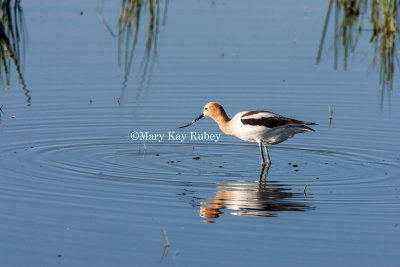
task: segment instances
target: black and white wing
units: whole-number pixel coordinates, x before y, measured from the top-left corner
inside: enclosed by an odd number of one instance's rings
[[[315,123],[306,122],[294,119],[288,118],[272,112],[266,111],[251,111],[247,112],[241,116],[241,121],[244,125],[263,126],[270,128],[274,128],[283,126],[292,127],[303,127],[306,129],[315,131],[305,125],[319,125]]]

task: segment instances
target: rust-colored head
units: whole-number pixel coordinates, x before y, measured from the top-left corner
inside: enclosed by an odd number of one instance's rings
[[[206,104],[203,109],[203,116],[208,117],[214,118],[219,116],[222,114],[220,113],[225,113],[222,107],[219,103],[215,102],[210,102]]]

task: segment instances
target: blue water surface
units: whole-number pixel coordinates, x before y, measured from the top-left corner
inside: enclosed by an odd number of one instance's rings
[[[397,266],[400,261],[400,144],[398,140],[400,128],[400,100],[398,77],[394,79],[393,90],[381,89],[379,74],[371,65],[373,57],[369,33],[363,33],[346,69],[334,70],[333,25],[329,26],[322,63],[315,64],[328,1],[304,1],[159,1],[159,23],[155,54],[146,57],[146,43],[149,14],[147,5],[142,11],[139,36],[130,71],[125,71],[126,49],[121,48],[121,64],[118,64],[118,21],[121,3],[117,1],[23,1],[21,5],[25,16],[28,38],[23,76],[29,90],[28,97],[14,72],[9,88],[0,90],[0,105],[4,104],[0,125],[0,266],[366,266]],[[217,141],[189,139],[191,132],[221,134],[215,122],[206,117],[189,128],[176,129],[197,117],[206,102],[219,101],[230,116],[245,110],[267,110],[298,119],[319,123],[315,133],[305,133],[269,149],[273,164],[265,181],[259,181],[260,162],[258,146],[224,135]],[[164,140],[131,140],[131,132],[166,135]],[[184,142],[167,138],[170,133],[188,135]],[[330,124],[328,105],[334,110]],[[164,246],[167,238],[171,246]]]

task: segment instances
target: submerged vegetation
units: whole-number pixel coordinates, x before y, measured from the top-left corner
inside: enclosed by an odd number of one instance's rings
[[[27,98],[28,105],[30,105],[30,101],[29,90],[27,90],[25,82],[22,73],[24,54],[27,34],[23,12],[20,4],[20,0],[1,0],[0,3],[1,8],[0,11],[0,55],[1,59],[0,68],[0,79],[3,87],[8,87],[10,84],[10,75],[12,66],[14,66],[23,89]]]
[[[316,61],[318,65],[321,61],[321,57],[333,4],[334,6],[334,39],[333,43],[334,59],[334,68],[338,69],[338,61],[340,54],[340,50],[342,50],[343,62],[343,67],[346,71],[348,58],[352,56],[359,40],[363,32],[371,32],[370,41],[373,46],[374,55],[372,63],[372,66],[380,72],[380,83],[383,89],[392,89],[395,70],[395,61],[400,65],[398,59],[398,50],[397,48],[399,40],[399,18],[398,9],[399,1],[393,0],[329,0],[327,11]]]
[[[101,14],[103,3],[98,4],[98,15],[101,21],[102,21],[113,37],[117,37],[118,41],[118,66],[123,68],[124,73],[123,84],[126,85],[130,74],[134,56],[140,36],[140,30],[145,31],[145,38],[146,40],[142,57],[140,63],[138,74],[141,86],[142,87],[146,81],[149,82],[155,64],[157,60],[157,45],[161,16],[161,4],[159,0],[122,0],[121,5],[120,12],[117,24],[117,33],[114,33],[112,29],[105,20]],[[162,24],[165,25],[168,4],[168,0],[165,0],[163,7]]]

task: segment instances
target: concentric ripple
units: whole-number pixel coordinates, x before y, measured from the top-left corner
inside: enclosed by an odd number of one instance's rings
[[[17,169],[11,165],[5,164],[4,168],[13,168],[13,173],[23,176],[36,177],[48,177],[50,169],[54,179],[63,179],[67,177],[94,182],[102,180],[149,183],[188,184],[200,186],[211,186],[226,179],[244,179],[257,180],[259,172],[259,159],[258,148],[254,144],[238,143],[136,143],[126,138],[116,137],[112,138],[64,139],[50,139],[34,142],[21,142],[11,147],[2,148],[4,159],[17,159],[21,167]],[[373,151],[359,150],[354,148],[311,146],[294,146],[278,146],[270,148],[270,152],[273,162],[269,175],[276,180],[283,180],[295,185],[301,185],[305,184],[323,186],[358,184],[365,184],[369,186],[376,183],[381,183],[388,179],[392,179],[396,173],[391,169],[400,167],[400,162],[395,160],[382,160],[374,156]]]

